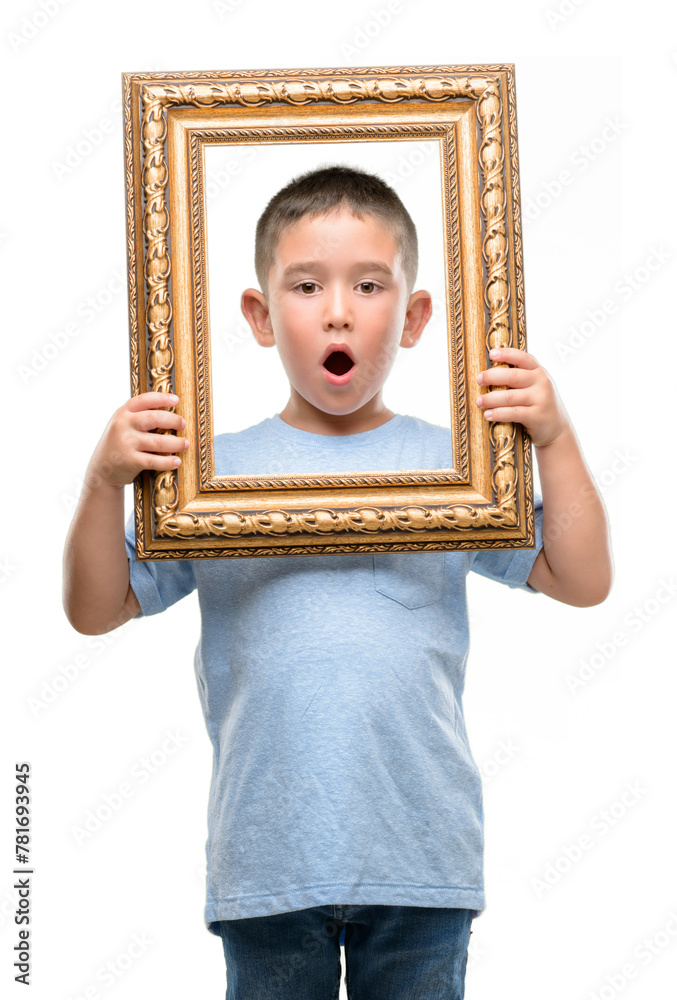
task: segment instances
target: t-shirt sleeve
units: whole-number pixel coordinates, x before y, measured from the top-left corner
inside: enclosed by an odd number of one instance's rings
[[[192,560],[149,560],[137,561],[135,554],[135,539],[134,518],[133,511],[128,520],[125,531],[125,543],[129,563],[130,583],[141,607],[141,611],[136,617],[152,615],[163,611],[193,591],[196,586]]]
[[[535,548],[482,550],[468,550],[470,560],[469,569],[481,575],[514,588],[519,588],[531,593],[540,593],[526,582],[531,572],[534,563],[543,545],[542,536],[543,512],[542,498],[537,493],[534,497],[535,529]]]

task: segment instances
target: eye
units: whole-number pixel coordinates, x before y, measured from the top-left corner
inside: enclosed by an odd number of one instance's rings
[[[304,294],[312,294],[317,287],[316,283],[311,281],[305,281],[300,283],[296,288]]]
[[[362,292],[369,294],[373,292],[377,287],[375,281],[365,281],[360,283],[359,287]]]

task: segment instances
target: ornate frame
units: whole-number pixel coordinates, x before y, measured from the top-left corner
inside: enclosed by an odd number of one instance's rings
[[[179,393],[188,438],[194,443],[177,471],[141,474],[135,481],[136,554],[139,559],[304,555],[360,552],[532,547],[535,543],[531,440],[520,424],[487,422],[473,404],[477,372],[491,365],[487,354],[492,347],[526,346],[514,67],[506,65],[311,69],[123,74],[129,312],[132,394],[152,390]],[[339,135],[344,139],[399,137],[436,138],[441,143],[445,213],[449,364],[454,470],[405,470],[400,474],[213,477],[203,161],[203,144],[240,140],[265,143],[310,137],[327,141]]]

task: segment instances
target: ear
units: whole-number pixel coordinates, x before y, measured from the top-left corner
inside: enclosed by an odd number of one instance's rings
[[[271,347],[275,345],[275,340],[266,299],[262,292],[256,289],[250,288],[244,291],[241,297],[241,310],[248,322],[255,338],[260,345],[266,347]]]
[[[426,291],[420,290],[410,295],[400,346],[405,347],[412,347],[417,344],[425,327],[432,315],[432,296]]]

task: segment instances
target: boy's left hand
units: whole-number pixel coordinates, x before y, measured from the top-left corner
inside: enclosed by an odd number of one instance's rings
[[[501,384],[510,388],[483,393],[475,402],[488,420],[498,422],[519,422],[524,426],[536,447],[543,447],[552,443],[569,424],[569,420],[549,375],[529,353],[513,348],[495,348],[489,353],[492,361],[505,362],[516,367],[493,367],[479,373],[476,380],[483,388]]]

